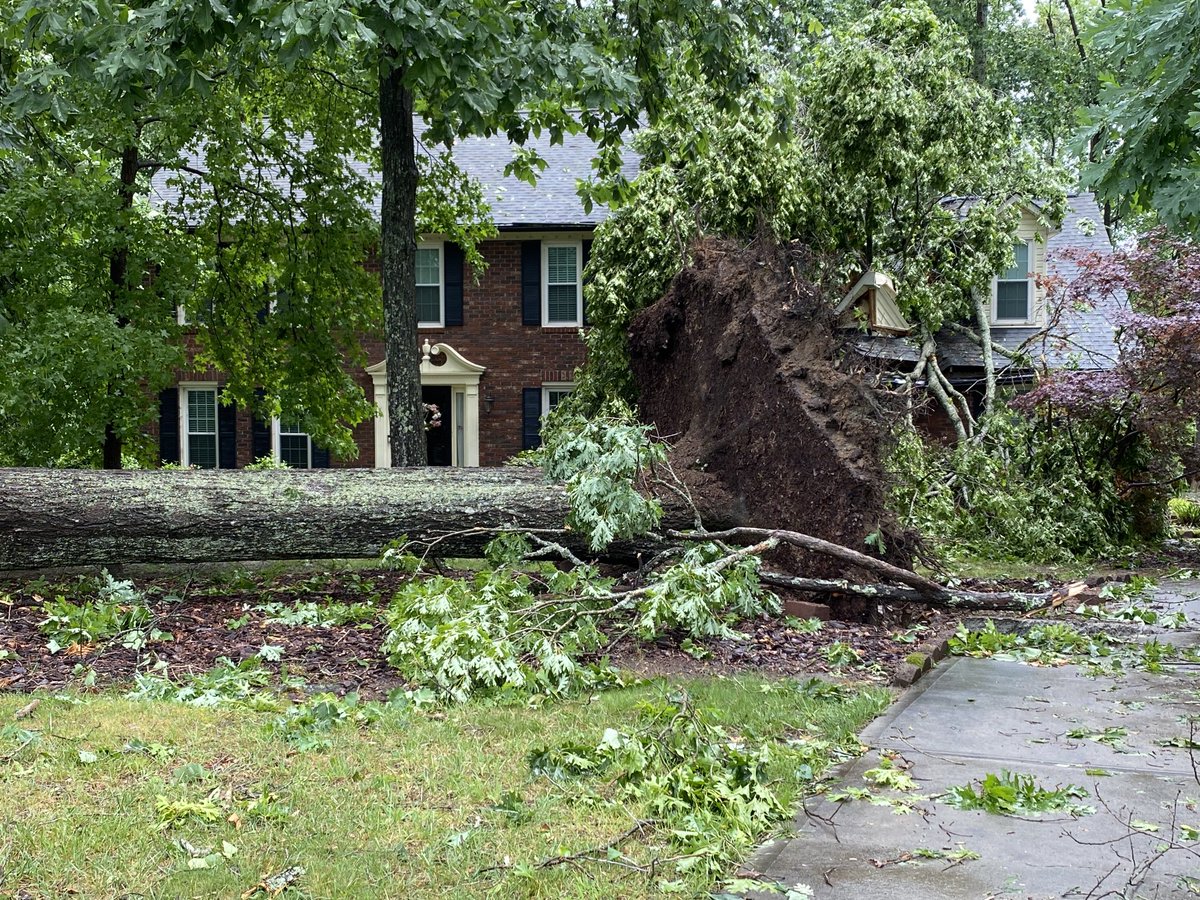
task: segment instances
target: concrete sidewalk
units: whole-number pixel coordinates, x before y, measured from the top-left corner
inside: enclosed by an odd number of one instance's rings
[[[1165,840],[1179,841],[1183,825],[1200,828],[1200,752],[1161,746],[1158,741],[1190,738],[1189,716],[1200,719],[1200,669],[1173,665],[1166,674],[1131,673],[1118,677],[1086,678],[1076,667],[1038,668],[1017,663],[959,658],[941,663],[862,734],[871,751],[844,769],[841,788],[869,786],[862,774],[879,764],[881,752],[899,756],[919,785],[914,793],[927,798],[1003,770],[1034,775],[1042,788],[1074,784],[1086,789],[1096,813],[1076,818],[1059,812],[1024,819],[956,809],[934,799],[917,800],[914,810],[903,814],[863,799],[838,803],[815,797],[797,819],[795,836],[768,844],[746,865],[766,880],[808,884],[816,898],[863,900],[982,900],[986,898],[1167,898],[1200,896],[1200,851],[1162,847]],[[896,862],[919,848],[951,852],[961,848],[981,854],[979,859],[952,864],[941,858]],[[1128,730],[1116,747],[1087,738],[1067,737],[1077,727],[1098,735],[1111,726]],[[903,795],[873,787],[875,793],[896,798]]]

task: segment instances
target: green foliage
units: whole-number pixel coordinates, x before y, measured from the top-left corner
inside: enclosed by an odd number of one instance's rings
[[[290,603],[273,602],[259,605],[256,609],[264,615],[264,624],[325,628],[349,625],[360,625],[372,623],[379,617],[379,611],[369,603],[361,602],[320,604],[315,602],[302,602]]]
[[[133,689],[125,695],[130,699],[146,701],[169,701],[200,707],[245,706],[252,709],[273,710],[278,706],[274,696],[266,690],[270,681],[270,675],[255,656],[236,664],[222,656],[211,671],[178,681],[172,679],[158,667],[152,672],[135,674]]]
[[[730,618],[748,619],[760,614],[778,612],[779,604],[774,595],[762,589],[756,575],[762,562],[758,556],[746,555],[727,566],[721,561],[728,559],[725,550],[712,542],[689,546],[678,562],[654,577],[635,604],[636,629],[640,637],[649,640],[669,629],[680,629],[693,637],[740,637],[729,625]]]
[[[376,722],[384,715],[387,708],[384,704],[370,702],[362,703],[357,694],[351,693],[341,697],[328,693],[321,693],[291,706],[268,725],[268,733],[282,738],[300,752],[328,749],[330,743],[327,733],[340,724],[351,724],[362,727]]]
[[[1033,816],[1045,812],[1064,812],[1075,817],[1094,813],[1094,807],[1076,802],[1089,796],[1085,789],[1076,785],[1059,786],[1054,788],[1042,788],[1033,775],[1003,771],[998,775],[988,772],[976,789],[972,783],[951,788],[941,799],[946,804],[963,810],[980,810],[995,814],[1013,816]]]
[[[858,663],[861,657],[859,651],[842,641],[833,641],[821,650],[822,655],[825,659],[835,670]]]
[[[1111,655],[1109,643],[1103,635],[1088,636],[1064,625],[1052,624],[1035,626],[1025,634],[998,630],[994,622],[989,619],[982,630],[972,630],[961,624],[950,642],[950,651],[956,655],[1051,664],[1060,664],[1080,657],[1093,659]]]
[[[591,417],[568,413],[552,416],[541,457],[547,478],[565,481],[570,507],[568,526],[587,535],[592,549],[600,551],[614,539],[634,537],[651,531],[661,518],[662,508],[657,500],[646,498],[638,488],[655,466],[666,463],[666,447],[651,439],[651,427],[638,423],[632,409],[620,403],[610,405],[607,415]]]
[[[584,288],[592,327],[585,333],[589,360],[563,410],[567,413],[600,414],[612,398],[630,402],[636,399],[630,372],[626,334],[635,314],[658,299],[689,260],[690,244],[703,233],[745,239],[754,236],[760,228],[784,240],[807,233],[808,205],[815,189],[809,157],[792,117],[796,102],[793,74],[768,66],[753,87],[734,97],[725,83],[675,82],[676,101],[660,120],[637,137],[636,147],[643,155],[640,173],[623,201],[596,230]]]
[[[1197,661],[1200,657],[1193,648],[1181,648],[1152,639],[1143,643],[1135,641],[1122,643],[1101,633],[1085,634],[1063,624],[1047,624],[1035,626],[1024,634],[1014,631],[1001,631],[990,619],[981,630],[971,630],[962,625],[950,641],[951,652],[959,655],[1017,661],[1038,665],[1080,664],[1088,674],[1118,674],[1127,670],[1140,670],[1155,674],[1165,671],[1165,663],[1172,660]]]
[[[986,291],[995,272],[1003,270],[1011,250],[1011,235],[1021,198],[1041,199],[1046,220],[1060,219],[1065,209],[1063,189],[1021,139],[1012,107],[970,77],[971,60],[965,41],[921,2],[884,3],[816,47],[803,71],[802,92],[808,113],[806,126],[819,152],[820,234],[828,236],[832,250],[851,254],[860,265],[880,265],[896,277],[901,310],[933,335],[946,321],[972,316],[971,293]],[[973,197],[968,207],[950,208],[944,198]]]
[[[161,794],[156,797],[155,808],[159,830],[187,824],[209,825],[222,821],[225,817],[221,807],[212,801],[194,801],[184,798],[172,800]]]
[[[987,3],[987,27],[981,31],[976,22],[977,6],[957,0],[931,0],[930,5],[944,23],[951,24],[966,37],[973,51],[982,44],[986,84],[1014,105],[1023,135],[1045,160],[1076,169],[1080,155],[1070,141],[1077,129],[1077,112],[1095,99],[1099,84],[1095,62],[1096,48],[1092,46],[1086,31],[1104,5],[1090,0],[1072,0],[1069,14],[1064,4],[1041,4],[1031,18],[1019,3]],[[1073,27],[1084,30],[1082,46],[1072,39]]]
[[[642,803],[670,836],[672,847],[682,856],[675,864],[678,871],[702,871],[712,875],[726,870],[752,847],[757,836],[790,814],[770,783],[769,770],[773,757],[770,746],[751,747],[735,740],[708,715],[691,707],[685,694],[665,703],[645,704],[640,728],[628,734],[609,727],[596,745],[570,743],[536,749],[528,755],[531,772],[554,779],[603,777],[618,786],[622,797]]]
[[[607,629],[632,630],[648,640],[667,630],[679,630],[691,638],[736,636],[729,622],[779,608],[777,599],[757,585],[757,557],[747,556],[731,561],[712,544],[691,547],[682,558],[641,589],[614,593],[614,582],[587,565],[532,574],[510,562],[497,563],[468,580],[436,576],[407,583],[395,596],[385,618],[389,630],[382,646],[390,662],[416,684],[424,685],[457,702],[476,694],[527,696],[531,693],[560,694],[615,680],[607,665],[581,665],[579,657],[608,645]],[[489,546],[489,557],[512,559],[512,538],[504,540],[505,554]]]
[[[1115,0],[1107,4],[1091,36],[1093,46],[1103,55],[1108,69],[1102,77],[1099,99],[1087,112],[1087,126],[1081,140],[1097,141],[1102,151],[1082,172],[1082,180],[1122,216],[1152,213],[1168,227],[1194,233],[1200,228],[1200,161],[1195,150],[1198,107],[1196,96],[1200,62],[1195,50],[1200,37],[1200,6],[1189,0]]]
[[[863,774],[864,779],[877,787],[892,790],[906,792],[916,790],[917,785],[914,779],[902,768],[896,765],[893,759],[885,756],[880,759],[879,765],[867,770]]]
[[[893,483],[890,504],[905,525],[959,550],[994,559],[1017,558],[1039,563],[1094,557],[1135,540],[1140,521],[1134,508],[1120,492],[1117,471],[1122,459],[1100,453],[1101,445],[1085,427],[1061,429],[998,410],[983,441],[962,442],[948,448],[934,446],[912,431],[900,432],[887,468]]]
[[[1128,728],[1111,726],[1098,730],[1081,727],[1071,729],[1065,734],[1068,738],[1080,740],[1088,740],[1108,745],[1119,752],[1123,751],[1124,741],[1128,734]]]
[[[1172,497],[1167,502],[1169,514],[1174,521],[1184,526],[1195,526],[1200,525],[1200,503],[1184,497]]]
[[[589,360],[565,409],[593,415],[611,398],[634,399],[625,335],[636,313],[660,297],[671,280],[688,262],[691,243],[704,234],[747,240],[760,233],[784,241],[800,240],[816,252],[822,276],[837,284],[870,265],[895,275],[903,312],[932,335],[946,322],[975,315],[973,295],[987,290],[993,275],[1011,263],[1012,235],[1023,200],[1037,200],[1038,215],[1053,223],[1065,212],[1064,178],[1039,159],[1011,104],[971,78],[971,54],[956,28],[942,22],[921,2],[873,4],[860,10],[814,11],[839,20],[809,46],[763,66],[759,81],[729,104],[718,102],[710,89],[683,82],[675,86],[681,103],[638,138],[644,165],[625,202],[596,231],[585,289],[594,324],[587,336]],[[956,209],[942,201],[953,196],[974,198]],[[1057,128],[1063,127],[1060,107],[1052,115]],[[1026,84],[1012,91],[1026,96]]]
[[[289,468],[288,463],[268,455],[260,457],[243,467],[245,471],[271,471]]]
[[[66,647],[119,641],[127,649],[142,649],[148,642],[171,639],[170,633],[154,628],[154,617],[146,604],[144,595],[129,581],[116,581],[105,569],[97,585],[96,596],[77,603],[60,595],[42,605],[47,616],[39,625],[40,632],[49,639],[49,647],[52,653]]]

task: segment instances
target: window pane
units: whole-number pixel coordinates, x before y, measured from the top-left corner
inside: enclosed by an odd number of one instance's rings
[[[1024,242],[1018,242],[1014,246],[1015,261],[1013,267],[1005,271],[1002,277],[1008,279],[1025,279],[1029,277],[1029,273],[1031,269],[1029,261],[1029,244]]]
[[[280,419],[279,430],[281,434],[307,434],[300,419]]]
[[[281,433],[280,440],[280,460],[293,468],[310,468],[309,451],[309,443],[307,435],[301,434],[290,434],[286,435]]]
[[[216,434],[189,434],[188,439],[188,462],[192,465],[201,468],[215,468],[217,463],[216,444]]]
[[[555,409],[559,404],[570,392],[569,388],[561,389],[547,389],[547,403],[550,410]]]
[[[1029,316],[1029,288],[1030,284],[1028,280],[1018,281],[997,281],[997,320],[1027,320]]]
[[[440,285],[439,258],[439,251],[436,247],[416,250],[416,285]]]
[[[576,284],[567,284],[559,285],[551,284],[548,288],[548,323],[561,322],[574,323],[578,321],[578,292]]]
[[[216,433],[216,390],[189,390],[187,394],[188,398],[188,433]]]
[[[562,284],[577,284],[576,247],[549,247],[547,251],[548,267],[548,281],[549,285]]]
[[[441,302],[440,286],[418,286],[416,290],[417,312],[418,322],[433,322],[440,323],[442,318],[440,300]]]

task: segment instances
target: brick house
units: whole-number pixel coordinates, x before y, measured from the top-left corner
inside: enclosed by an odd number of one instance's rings
[[[488,265],[476,281],[460,248],[436,235],[423,235],[417,253],[418,346],[423,348],[422,382],[424,401],[438,405],[442,424],[429,432],[429,458],[433,465],[493,466],[539,443],[540,418],[571,389],[575,369],[584,363],[582,276],[594,230],[607,213],[602,206],[585,213],[575,183],[589,174],[595,146],[584,136],[565,136],[563,145],[551,146],[546,138],[529,143],[548,163],[535,187],[503,173],[512,151],[504,137],[468,139],[454,148],[457,165],[482,184],[499,235],[480,246]],[[371,364],[353,375],[381,413],[354,429],[358,458],[338,459],[313,444],[300,423],[283,420],[262,423],[247,411],[220,405],[221,373],[210,370],[180,372],[178,385],[161,393],[158,432],[161,461],[206,467],[238,468],[267,455],[300,468],[389,466],[385,362],[382,341],[372,337],[364,342]],[[172,199],[165,177],[157,187],[164,200]],[[636,175],[637,159],[630,157],[625,175]]]

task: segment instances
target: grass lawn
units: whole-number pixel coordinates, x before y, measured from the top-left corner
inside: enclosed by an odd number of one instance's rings
[[[609,777],[535,777],[526,758],[533,750],[570,742],[594,748],[610,729],[632,734],[649,708],[684,688],[697,708],[707,708],[733,741],[773,745],[768,775],[784,803],[794,804],[827,764],[857,750],[856,732],[889,702],[885,689],[841,692],[805,689],[797,682],[738,677],[687,681],[658,680],[538,708],[477,704],[389,709],[368,725],[342,724],[325,733],[329,746],[301,753],[267,726],[280,714],[241,707],[199,708],[171,702],[129,700],[110,693],[45,695],[34,713],[16,722],[13,714],[32,699],[26,694],[0,695],[0,897],[238,897],[269,876],[297,866],[304,870],[283,895],[315,898],[446,897],[638,898],[664,895],[703,896],[712,883],[700,870],[678,873],[670,862],[647,873],[645,864],[679,855],[663,828],[637,832],[601,860],[538,866],[544,860],[604,846],[653,813]]]

